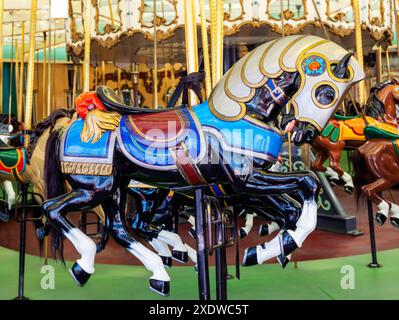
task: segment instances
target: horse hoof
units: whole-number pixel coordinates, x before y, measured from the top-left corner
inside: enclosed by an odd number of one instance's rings
[[[337,179],[330,178],[329,182],[330,180],[330,185],[333,187],[335,187],[339,185],[339,180]]]
[[[194,267],[196,274],[198,274],[198,268],[196,264]]]
[[[348,194],[352,194],[354,190],[354,187],[350,186],[344,186],[344,191],[348,193]]]
[[[189,235],[194,239],[196,239],[196,233],[195,229],[191,228],[189,230]]]
[[[10,217],[8,213],[6,213],[0,212],[0,221],[4,222],[8,222]]]
[[[375,218],[376,222],[381,226],[383,226],[387,218],[385,215],[380,212],[377,212]]]
[[[239,231],[239,238],[242,239],[247,236],[247,234],[243,228],[242,227]]]
[[[399,228],[399,218],[393,217],[391,217],[390,220],[391,224],[396,228]]]
[[[243,264],[243,266],[250,266],[258,264],[257,255],[257,247],[255,246],[256,247],[251,247],[246,249],[244,253]]]
[[[149,289],[163,296],[168,296],[170,291],[169,281],[165,281],[153,279],[150,279],[149,283],[150,283]]]
[[[187,263],[188,261],[188,252],[179,251],[175,250],[172,250],[172,258],[177,261],[181,263]]]
[[[230,274],[227,274],[226,278],[228,279],[226,280],[230,280],[234,279],[234,276]]]
[[[83,270],[80,265],[79,265],[76,261],[70,270],[69,270],[74,280],[77,284],[78,286],[82,287],[86,284],[89,279],[91,275]]]
[[[269,228],[267,224],[263,224],[265,225],[261,225],[259,229],[259,234],[260,236],[264,236],[269,235]]]
[[[285,256],[281,255],[280,254],[277,258],[278,261],[280,265],[283,269],[286,267],[290,260]]]
[[[172,267],[172,258],[169,256],[160,256],[162,260],[164,266],[168,268]]]

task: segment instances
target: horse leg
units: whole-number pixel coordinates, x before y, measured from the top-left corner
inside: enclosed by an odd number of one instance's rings
[[[240,228],[239,232],[239,236],[241,240],[242,239],[248,235],[251,230],[253,226],[253,219],[255,215],[254,213],[246,213],[245,222],[245,226]]]
[[[70,272],[75,281],[79,286],[83,286],[89,279],[95,270],[94,265],[96,250],[96,245],[92,239],[91,239],[80,230],[72,225],[64,216],[68,212],[78,210],[82,205],[87,204],[94,200],[95,194],[87,190],[77,189],[49,201],[44,202],[42,208],[49,222],[69,240],[70,240],[81,256],[81,258],[76,261],[70,270]]]
[[[169,293],[169,284],[170,278],[165,269],[161,258],[156,254],[137,241],[130,235],[124,222],[125,220],[124,208],[126,195],[118,188],[114,196],[103,203],[103,207],[106,214],[112,216],[111,227],[113,237],[118,244],[127,249],[128,251],[139,259],[149,271],[153,273],[149,280],[150,290],[151,290],[166,297]]]
[[[328,159],[328,155],[325,151],[324,149],[316,148],[315,148],[317,152],[317,156],[316,160],[312,163],[311,168],[312,170],[316,171],[325,172],[326,170],[326,168],[324,166],[324,162]]]
[[[172,265],[172,253],[169,248],[167,244],[163,241],[160,240],[156,238],[153,238],[149,243],[157,252],[158,254],[161,258],[165,267],[170,268]]]
[[[272,221],[272,222],[265,224],[261,225],[259,229],[259,234],[260,236],[264,236],[269,235],[275,232],[276,231],[280,230],[280,228],[278,224],[276,222]]]
[[[352,194],[354,189],[354,186],[352,178],[349,174],[344,171],[340,165],[340,161],[343,149],[339,148],[339,150],[337,147],[337,149],[330,153],[330,166],[339,176],[345,183],[344,185],[344,189],[347,193]]]
[[[188,259],[188,255],[187,250],[180,236],[176,233],[164,230],[161,230],[159,233],[157,238],[171,246],[172,246],[172,259],[173,259],[181,263],[187,263]]]
[[[16,198],[16,194],[13,186],[11,181],[7,180],[6,180],[2,182],[5,190],[7,203],[8,203],[8,208],[10,211],[12,207],[15,203]]]
[[[325,173],[329,180],[332,186],[334,186],[338,185],[340,179],[338,173],[331,168],[332,167],[327,167],[326,171]]]
[[[300,191],[303,193],[304,201],[299,219],[296,221],[296,230],[289,230],[285,229],[268,243],[254,247],[246,249],[244,256],[243,265],[248,266],[256,264],[260,264],[269,259],[276,257],[283,267],[288,263],[288,256],[297,248],[302,246],[303,242],[311,232],[315,229],[317,220],[317,205],[315,200],[319,190],[319,184],[316,177],[312,173],[284,174],[277,174],[269,175],[256,170],[248,178],[244,186],[240,186],[243,193],[256,194],[260,196],[266,195],[286,193],[288,194]]]
[[[377,204],[378,210],[375,218],[378,224],[382,226],[385,222],[388,216],[390,208],[390,204],[384,199],[380,193],[394,186],[395,184],[388,180],[383,178],[377,180],[370,184],[363,186],[362,189],[366,196],[370,199]]]
[[[399,228],[399,206],[397,204],[393,203],[391,203],[391,210],[390,208],[391,215],[390,219],[391,223],[394,227]]]

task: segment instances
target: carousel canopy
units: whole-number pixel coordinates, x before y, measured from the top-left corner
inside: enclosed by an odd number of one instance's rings
[[[96,65],[102,61],[111,61],[121,65],[136,62],[145,62],[151,65],[153,56],[152,43],[155,37],[159,43],[158,48],[159,63],[174,62],[185,63],[184,15],[184,2],[175,0],[92,0],[91,46],[91,62]],[[264,0],[224,0],[224,46],[228,47],[244,45],[248,46],[261,44],[281,34],[287,35],[303,33],[324,36],[323,26],[332,40],[339,43],[348,49],[354,49],[354,32],[355,26],[352,0]],[[360,0],[360,17],[363,33],[363,45],[366,52],[377,43],[386,46],[391,43],[394,15],[391,0]],[[69,0],[69,13],[68,24],[70,31],[66,33],[68,51],[72,56],[82,58],[84,49],[84,3],[79,0]],[[196,25],[200,26],[199,1],[195,1]],[[205,1],[205,10],[208,20],[210,20],[209,1]]]
[[[153,51],[154,29],[158,43],[158,63],[176,62],[185,63],[184,6],[183,1],[173,0],[91,0],[91,63],[97,65],[104,61],[114,62],[122,66],[135,62],[153,63]],[[287,35],[303,33],[324,36],[319,17],[332,40],[339,43],[348,49],[354,49],[354,29],[355,25],[352,0],[224,0],[224,44],[226,48],[236,46],[251,46],[263,43],[282,34]],[[84,0],[38,0],[36,36],[36,59],[42,59],[45,38],[51,37],[52,57],[55,49],[57,60],[67,60],[65,48],[75,59],[84,57]],[[360,6],[363,41],[364,48],[366,52],[376,44],[387,45],[391,43],[394,23],[394,13],[392,0],[359,0]],[[24,42],[29,42],[28,32],[30,27],[29,16],[31,0],[4,0],[3,38],[5,59],[10,58],[12,53],[12,44],[21,43],[24,29]],[[199,1],[195,1],[196,24],[200,26]],[[205,11],[209,25],[210,15],[209,0],[205,0]],[[201,48],[201,42],[199,38],[198,43]]]

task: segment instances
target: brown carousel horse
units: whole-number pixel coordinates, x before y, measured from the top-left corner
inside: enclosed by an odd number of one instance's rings
[[[380,225],[384,224],[390,213],[391,214],[390,221],[393,226],[399,228],[399,206],[392,201],[387,200],[383,192],[391,189],[399,183],[399,131],[396,126],[386,126],[383,128],[371,125],[366,127],[364,131],[368,141],[356,150],[351,159],[353,163],[355,171],[354,182],[356,187],[355,191],[358,201],[362,195],[367,197],[377,205],[378,209],[376,216],[376,220]],[[395,90],[399,97],[399,86],[396,86]]]
[[[330,177],[331,181],[336,183],[341,179],[345,182],[344,188],[348,193],[352,193],[354,186],[352,178],[348,173],[344,171],[340,165],[340,161],[343,150],[348,149],[356,149],[364,144],[367,140],[364,132],[365,126],[372,125],[389,131],[391,129],[395,130],[397,122],[396,108],[395,103],[399,102],[399,83],[396,80],[392,81],[387,81],[372,88],[370,96],[365,107],[364,115],[347,117],[338,115],[334,115],[334,117],[325,128],[320,136],[316,138],[314,143],[312,144],[317,153],[317,158],[312,165],[312,170],[324,172]],[[330,162],[330,167],[325,168],[324,163],[328,158]]]

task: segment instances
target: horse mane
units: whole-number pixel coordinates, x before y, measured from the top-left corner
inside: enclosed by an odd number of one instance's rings
[[[69,110],[62,108],[61,108],[54,111],[46,118],[38,123],[35,128],[34,133],[35,137],[38,138],[41,136],[46,129],[50,128],[50,134],[53,129],[58,119],[65,117],[71,118],[75,110]]]
[[[383,103],[377,96],[380,91],[387,87],[391,85],[398,85],[399,81],[396,79],[391,79],[377,84],[370,89],[370,95],[368,99],[365,108],[365,114],[374,118],[382,117],[382,119],[385,112],[385,108]]]
[[[49,116],[38,123],[35,128],[32,135],[32,139],[30,145],[30,150],[34,150],[35,147],[40,137],[44,132],[46,130],[50,127],[50,133],[51,133],[55,126],[57,121],[58,120],[65,117],[71,118],[73,115],[75,111],[74,109],[70,110],[62,108],[61,108],[51,112]]]

